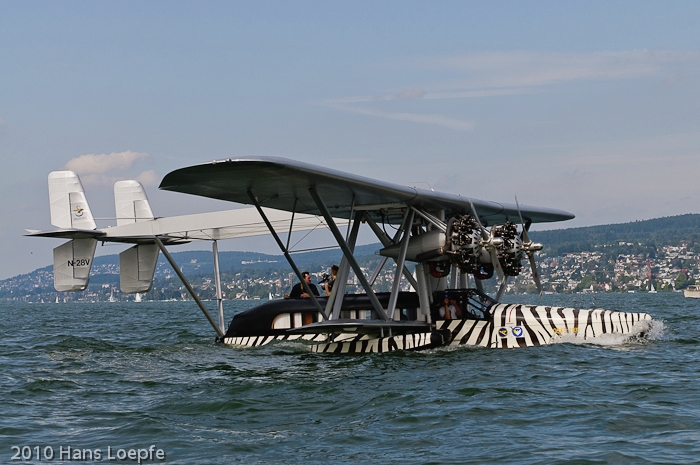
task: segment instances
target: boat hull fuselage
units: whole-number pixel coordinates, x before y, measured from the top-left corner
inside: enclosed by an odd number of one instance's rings
[[[470,346],[490,348],[515,348],[545,345],[560,341],[596,343],[595,339],[605,335],[640,336],[649,330],[652,319],[648,314],[639,312],[617,312],[600,309],[584,309],[516,304],[500,304],[472,289],[446,291],[457,300],[462,310],[459,318],[447,320],[440,316],[439,305],[430,308],[430,320],[421,313],[417,294],[407,292],[400,293],[394,321],[378,320],[366,295],[345,295],[339,319],[325,320],[308,299],[288,299],[268,302],[235,316],[226,334],[219,342],[242,347],[257,347],[276,341],[293,341],[309,343],[312,351],[335,353],[376,353],[397,350],[421,350],[444,346]],[[384,307],[388,301],[388,294],[377,293],[380,302]],[[433,301],[438,302],[444,292],[434,295]],[[321,305],[325,306],[326,298],[320,298]]]

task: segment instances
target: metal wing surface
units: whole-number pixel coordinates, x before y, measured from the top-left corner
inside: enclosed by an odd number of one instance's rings
[[[243,157],[201,164],[176,170],[166,175],[160,185],[161,189],[196,195],[244,204],[252,204],[249,192],[254,194],[262,206],[286,211],[316,215],[321,214],[308,191],[313,186],[335,218],[350,218],[353,210],[366,210],[375,220],[400,223],[402,219],[401,209],[410,206],[433,212],[444,209],[446,216],[471,213],[470,199],[485,226],[496,224],[509,220],[519,222],[517,205],[488,201],[394,184],[293,160],[273,157]],[[574,218],[573,214],[560,210],[520,205],[520,210],[524,219],[535,223],[561,221]]]
[[[133,243],[152,242],[154,236],[158,236],[166,242],[185,242],[195,240],[219,240],[270,234],[269,230],[254,207],[241,209],[152,219],[96,230],[62,229],[47,231],[27,230],[29,236],[35,236],[71,239],[94,238],[101,241]],[[290,225],[292,215],[284,211],[265,209],[265,213],[273,227],[278,234],[293,232],[303,231],[326,227],[324,219],[316,216],[301,214],[295,215],[294,223]],[[346,219],[336,219],[336,225],[347,225]]]

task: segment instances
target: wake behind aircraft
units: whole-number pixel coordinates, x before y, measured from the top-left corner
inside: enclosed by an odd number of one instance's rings
[[[97,242],[118,242],[135,244],[120,254],[120,288],[125,294],[150,291],[158,255],[162,252],[218,335],[217,342],[250,348],[281,340],[308,342],[313,351],[346,353],[415,350],[451,345],[509,348],[549,344],[561,336],[593,341],[604,334],[639,335],[648,331],[652,317],[643,313],[499,303],[510,277],[519,275],[526,258],[538,291],[542,290],[534,254],[544,246],[529,239],[528,231],[532,223],[564,221],[575,217],[569,212],[548,208],[500,203],[393,184],[288,159],[267,157],[245,157],[211,162],[175,170],[164,177],[159,188],[253,206],[247,209],[155,219],[142,186],[136,181],[120,181],[115,184],[116,227],[97,229],[77,174],[70,171],[51,172],[49,179],[52,231],[30,231],[27,235],[71,239],[54,250],[54,284],[57,291],[80,291],[86,288]],[[271,233],[309,298],[274,300],[235,315],[226,329],[217,255],[218,240]],[[315,297],[294,261],[288,242],[293,232],[317,228],[321,225],[328,228],[344,254],[330,296]],[[194,240],[212,240],[219,320],[217,325],[169,253],[167,247]],[[382,243],[381,262],[371,274],[366,274],[353,255],[360,224],[366,223]],[[389,258],[395,261],[396,270],[391,292],[375,292],[372,285]],[[482,282],[496,274],[500,282],[495,297],[485,295]],[[346,294],[349,272],[353,271],[364,293]],[[400,291],[402,277],[408,281],[413,291]],[[415,262],[415,273],[409,272],[406,262]],[[286,244],[279,233],[287,233]]]

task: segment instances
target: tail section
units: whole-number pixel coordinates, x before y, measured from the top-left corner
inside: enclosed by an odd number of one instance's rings
[[[54,171],[49,174],[48,179],[50,203],[51,223],[58,228],[92,230],[96,229],[96,224],[87,202],[82,184],[77,174],[72,171]]]
[[[54,287],[58,292],[81,291],[86,290],[89,280],[89,276],[92,264],[97,241],[96,239],[89,238],[85,239],[73,239],[53,249],[54,261]]]
[[[117,226],[149,220],[153,220],[154,216],[148,201],[144,188],[138,181],[131,180],[119,181],[114,184],[114,192]]]
[[[123,293],[138,293],[147,292],[151,290],[155,270],[159,253],[159,247],[154,243],[149,244],[139,244],[128,249],[119,255],[120,263],[120,288]]]
[[[120,290],[125,293],[138,293],[147,292],[151,289],[160,248],[154,243],[149,244],[139,244],[128,249],[120,254]],[[117,226],[131,224],[155,219],[143,186],[138,181],[132,180],[115,182],[114,189],[115,205]]]
[[[96,224],[87,202],[82,184],[77,174],[72,171],[54,171],[49,174],[48,181],[50,203],[51,223],[58,228],[69,229],[96,230]],[[57,291],[84,291],[87,287],[97,240],[92,238],[71,239],[72,240],[54,249],[54,286]]]

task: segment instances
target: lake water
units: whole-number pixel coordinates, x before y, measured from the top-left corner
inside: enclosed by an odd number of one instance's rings
[[[463,348],[356,355],[311,354],[303,344],[283,344],[254,349],[235,349],[214,343],[214,333],[193,302],[162,302],[71,304],[0,304],[0,463],[56,463],[63,447],[64,463],[97,463],[94,450],[101,451],[101,463],[139,463],[128,458],[129,449],[161,449],[166,459],[147,458],[143,463],[193,464],[342,463],[511,463],[516,464],[699,463],[700,451],[700,299],[684,299],[680,293],[509,296],[504,301],[649,312],[658,322],[649,341],[606,340],[602,345],[562,343],[543,347],[505,350]],[[227,319],[256,302],[226,301]],[[20,448],[30,460],[12,460]],[[65,456],[69,446],[77,458]],[[54,451],[53,461],[42,455]]]

